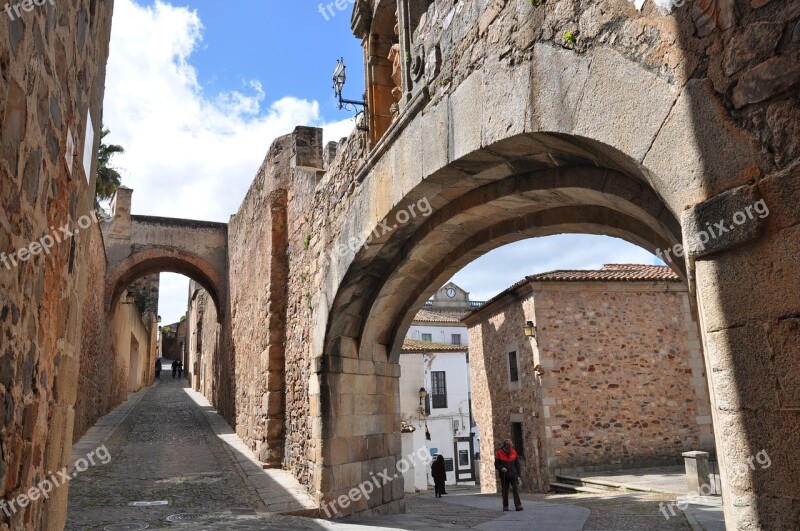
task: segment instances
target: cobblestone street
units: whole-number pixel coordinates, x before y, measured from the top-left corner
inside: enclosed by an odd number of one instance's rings
[[[501,513],[497,495],[482,495],[472,490],[456,490],[439,501],[430,493],[407,496],[407,512],[402,514],[350,518],[334,521],[276,514],[280,511],[301,511],[310,507],[295,483],[281,471],[264,471],[254,464],[240,440],[203,399],[184,387],[186,380],[173,380],[168,373],[152,387],[131,396],[127,402],[102,419],[73,449],[73,463],[104,444],[111,458],[76,475],[70,486],[67,530],[195,529],[199,530],[244,529],[308,529],[323,530],[397,529],[566,530],[675,530],[692,528],[682,513],[666,520],[659,511],[659,502],[673,500],[669,495],[648,494],[568,495],[523,495],[525,512]],[[159,505],[131,505],[137,502],[163,502]]]
[[[236,508],[265,509],[254,489],[242,475],[230,450],[215,434],[202,411],[189,397],[182,387],[186,380],[174,380],[165,372],[161,380],[144,393],[143,397],[105,443],[112,460],[108,464],[91,467],[71,481],[67,529],[101,529],[108,525],[121,522],[146,522],[154,529],[169,516],[178,513],[206,513]],[[169,505],[136,507],[130,503],[167,501]]]

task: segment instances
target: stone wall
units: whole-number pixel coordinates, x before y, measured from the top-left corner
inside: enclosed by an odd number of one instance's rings
[[[221,327],[217,320],[217,313],[215,304],[209,293],[192,281],[190,285],[190,297],[186,320],[187,326],[187,362],[185,368],[187,378],[190,382],[193,389],[200,392],[212,403],[218,402],[216,391],[217,382],[223,381],[222,375],[219,371],[221,351],[220,347]]]
[[[113,1],[77,0],[34,7],[11,22],[4,12],[0,40],[0,118],[2,129],[0,144],[0,251],[10,255],[68,222],[73,228],[80,217],[94,211],[94,161],[101,125],[103,92]],[[0,366],[0,497],[10,499],[23,493],[52,471],[67,464],[72,444],[81,345],[82,303],[86,295],[90,236],[86,231],[53,245],[48,254],[29,247],[36,255],[14,267],[0,267],[0,320],[2,327]],[[47,501],[37,500],[9,517],[0,512],[0,527],[14,529],[61,529],[65,520],[67,488],[58,489]],[[88,128],[94,131],[90,146],[83,150]]]
[[[115,361],[111,355],[111,346],[108,321],[103,302],[103,283],[89,281],[83,305],[82,339],[77,400],[75,406],[75,425],[72,440],[74,444],[102,416],[127,397],[127,379],[117,370]],[[104,278],[106,271],[106,259],[102,235],[99,227],[93,227],[90,235],[88,267],[88,277],[94,279]]]
[[[523,481],[523,490],[530,492],[548,492],[548,476],[544,454],[544,430],[542,422],[541,391],[541,381],[533,371],[536,363],[531,343],[521,332],[520,325],[531,317],[534,302],[528,298],[498,308],[490,308],[469,322],[470,365],[471,391],[473,417],[479,430],[481,459],[480,480],[482,492],[499,492],[500,484],[494,465],[494,456],[504,439],[512,437],[511,422],[522,422],[525,448],[519,449]],[[507,355],[508,351],[517,351],[520,381],[516,384],[509,383]]]
[[[474,414],[481,433],[482,454],[491,455],[503,439],[511,437],[510,422],[522,422],[524,433],[524,466],[529,488],[546,490],[547,477],[591,468],[610,469],[681,462],[681,453],[690,450],[714,451],[710,403],[697,326],[692,318],[686,290],[680,283],[594,282],[537,282],[516,288],[516,296],[505,297],[486,308],[469,316]],[[483,491],[495,492],[495,475],[490,462],[482,462]],[[511,384],[508,371],[508,355],[512,351],[518,352],[519,382]],[[520,324],[530,320],[536,323],[539,338],[535,342],[524,337]],[[540,377],[532,369],[540,364],[545,372]]]
[[[656,463],[682,463],[681,452],[693,450],[714,451],[709,394],[697,327],[692,318],[686,289],[678,283],[542,283],[534,288],[535,321],[539,330],[538,359],[546,372],[542,379],[542,400],[547,463],[552,473],[599,466],[608,468]]]
[[[139,314],[139,304],[123,304],[127,301],[119,301],[111,313],[105,311],[103,296],[103,282],[87,282],[86,296],[82,306],[82,338],[77,396],[75,407],[75,422],[72,438],[75,443],[103,416],[111,411],[127,399],[129,390],[130,351],[130,339],[132,332],[140,345],[141,367],[140,387],[153,384],[157,336],[156,312]],[[91,226],[89,240],[88,279],[102,279],[106,276],[107,264],[102,232],[98,226]],[[139,285],[152,290],[154,280],[157,300],[158,275]],[[122,339],[128,340],[126,345]]]
[[[790,128],[797,104],[792,76],[773,76],[776,66],[792,62],[797,9],[791,2],[773,0],[756,9],[745,3],[732,14],[727,5],[705,17],[691,4],[667,16],[648,1],[641,13],[625,0],[534,2],[524,0],[434,1],[424,15],[401,14],[402,98],[399,112],[383,137],[370,141],[360,131],[322,153],[318,132],[304,127],[274,142],[228,232],[230,293],[223,313],[231,319],[224,324],[216,404],[265,463],[283,464],[323,501],[347,492],[370,473],[394,466],[400,451],[396,346],[409,315],[460,266],[502,243],[551,231],[598,232],[623,237],[651,250],[681,242],[680,214],[704,199],[783,169],[768,160],[772,153],[793,154],[792,141],[768,128],[766,107],[780,103]],[[736,31],[751,27],[758,35],[782,34],[775,47],[765,46],[779,58],[743,80],[734,72],[721,92],[714,64],[735,41]],[[354,20],[359,36],[393,37],[395,1],[359,2]],[[436,212],[430,224],[418,219],[361,247],[370,231],[410,202],[429,197]],[[402,483],[395,481],[370,499],[350,506],[346,512],[402,508]],[[731,98],[737,86],[762,88],[764,99],[737,109]],[[770,193],[788,189],[796,172],[774,175]],[[675,265],[693,286],[695,262],[691,260]],[[563,210],[540,220],[531,211],[558,206]],[[797,225],[792,213],[785,213],[780,229]]]

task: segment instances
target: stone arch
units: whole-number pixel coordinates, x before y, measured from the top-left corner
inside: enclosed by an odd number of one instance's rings
[[[218,322],[222,322],[226,289],[226,283],[221,274],[206,260],[192,253],[175,248],[163,246],[154,246],[134,253],[120,262],[107,274],[105,282],[104,297],[105,306],[107,311],[111,309],[127,286],[136,279],[155,273],[166,272],[178,273],[189,277],[195,280],[209,292],[217,308]]]
[[[398,227],[357,253],[345,272],[330,311],[325,343],[327,355],[339,356],[340,337],[354,340],[359,356],[391,363],[397,360],[403,336],[413,316],[435,289],[468,263],[499,246],[526,238],[563,233],[601,234],[618,237],[652,252],[669,248],[682,241],[681,225],[673,212],[631,160],[616,149],[583,139],[549,134],[520,134],[469,154],[424,179],[397,202],[381,222]],[[430,216],[412,216],[406,224],[397,224],[398,213],[407,212],[427,201],[434,211]],[[684,261],[667,261],[674,271],[686,282],[687,272]],[[379,225],[352,231],[357,234],[371,230],[382,232]]]

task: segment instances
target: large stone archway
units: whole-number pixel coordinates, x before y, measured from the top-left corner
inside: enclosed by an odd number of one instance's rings
[[[313,318],[314,328],[309,347],[287,342],[287,368],[310,355],[311,376],[307,391],[311,405],[309,429],[289,430],[312,438],[287,454],[287,462],[302,475],[310,472],[293,460],[295,456],[316,454],[312,482],[321,501],[347,494],[358,480],[397,462],[399,454],[396,351],[410,317],[431,292],[461,266],[498,245],[526,237],[563,232],[591,232],[619,236],[652,251],[685,246],[688,252],[676,260],[663,254],[696,296],[714,405],[715,429],[726,488],[726,517],[746,528],[781,504],[794,508],[787,473],[737,474],[730,472],[763,448],[791,463],[791,444],[785,443],[797,411],[780,403],[794,396],[773,379],[783,371],[770,361],[757,386],[753,383],[743,336],[760,338],[764,352],[775,338],[783,360],[788,360],[793,328],[775,324],[798,312],[797,299],[756,303],[756,315],[742,310],[749,297],[772,299],[768,278],[777,271],[780,283],[795,293],[798,282],[786,274],[787,259],[778,252],[776,232],[797,223],[791,215],[775,216],[775,185],[756,177],[770,170],[755,137],[738,126],[724,111],[708,80],[664,76],[611,46],[597,46],[579,54],[540,42],[517,62],[506,64],[488,55],[471,69],[460,70],[463,49],[441,50],[453,71],[444,88],[428,86],[413,94],[393,125],[362,162],[359,141],[351,138],[329,164],[326,177],[306,185],[299,163],[289,169],[305,190],[296,196],[309,222],[296,224],[310,256],[289,257],[291,266],[310,270],[320,288],[312,298],[314,311],[289,313],[289,329]],[[403,490],[393,483],[383,487],[380,495],[351,504],[344,512],[357,512],[388,504],[400,507]],[[737,222],[737,215],[759,202],[774,213]],[[429,201],[432,215],[396,217],[422,201]],[[772,431],[739,408],[743,404],[774,422]],[[741,284],[742,277],[755,278],[765,291],[753,293]],[[305,147],[309,134],[300,129],[286,143]],[[724,221],[730,230],[708,237],[707,229]],[[290,285],[290,299],[308,295]],[[781,442],[769,443],[765,433],[781,434]]]

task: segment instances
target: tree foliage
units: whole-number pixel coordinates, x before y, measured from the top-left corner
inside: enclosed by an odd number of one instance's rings
[[[111,166],[111,159],[115,154],[124,153],[124,147],[117,145],[107,144],[102,140],[111,132],[106,128],[102,128],[101,141],[98,152],[98,161],[96,185],[96,195],[98,200],[107,200],[112,197],[121,183],[121,177],[117,170]]]

